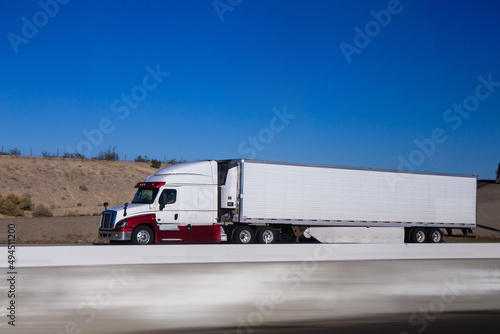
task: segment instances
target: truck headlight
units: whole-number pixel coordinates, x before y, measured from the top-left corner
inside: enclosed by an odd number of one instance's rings
[[[123,222],[119,222],[117,225],[116,223],[115,229],[121,229],[126,227],[127,225],[127,221],[122,221]]]

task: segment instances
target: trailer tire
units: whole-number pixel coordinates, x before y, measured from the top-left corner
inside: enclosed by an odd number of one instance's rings
[[[256,239],[257,243],[263,244],[267,244],[276,243],[278,239],[278,234],[276,229],[272,227],[268,226],[258,227],[256,234]]]
[[[427,234],[425,229],[423,228],[413,228],[410,234],[410,242],[415,243],[425,243],[427,240]]]
[[[153,244],[154,242],[154,234],[151,228],[145,225],[141,225],[136,227],[133,231],[132,236],[132,244],[137,245],[144,245]]]
[[[427,241],[427,242],[432,243],[439,243],[441,242],[443,238],[443,234],[439,228],[432,228],[428,230]]]
[[[235,243],[238,244],[249,244],[254,243],[255,236],[254,233],[253,229],[248,226],[239,226],[233,229],[231,240]]]

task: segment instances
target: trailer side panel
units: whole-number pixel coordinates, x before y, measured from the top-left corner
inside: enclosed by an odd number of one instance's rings
[[[420,226],[453,227],[476,227],[476,196],[477,180],[475,176],[432,173],[414,173],[388,170],[372,169],[262,162],[245,160],[241,176],[242,194],[241,221],[249,223],[256,222],[341,226]]]

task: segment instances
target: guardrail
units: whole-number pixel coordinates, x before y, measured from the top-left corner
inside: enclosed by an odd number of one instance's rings
[[[373,317],[386,314],[408,316],[408,321],[400,331],[420,333],[439,315],[454,312],[476,312],[500,310],[500,248],[497,244],[359,245],[288,244],[284,245],[168,245],[134,246],[25,246],[17,248],[16,278],[15,282],[16,328],[8,325],[8,314],[2,314],[0,326],[2,333],[63,333],[105,333],[142,331],[231,328],[236,332],[250,333],[271,325],[287,325],[317,321],[330,321]],[[0,249],[0,266],[2,275],[7,272],[7,247]],[[2,305],[1,310],[5,313],[9,305]],[[2,278],[1,288],[9,278]],[[7,295],[8,287],[0,292]]]

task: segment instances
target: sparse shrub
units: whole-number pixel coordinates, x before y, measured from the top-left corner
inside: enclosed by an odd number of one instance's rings
[[[81,185],[80,187],[79,185],[79,189],[83,191],[88,191],[88,189],[85,185]]]
[[[13,216],[22,216],[23,214],[22,210],[16,202],[17,202],[17,196],[13,195],[8,195],[0,198],[0,212],[2,215]]]
[[[51,211],[42,204],[38,204],[33,211],[33,217],[52,217],[53,215]]]
[[[18,196],[10,194],[4,197],[0,197],[0,214],[17,217],[24,216],[24,210],[31,210],[33,205],[31,199],[26,196]]]
[[[149,162],[150,160],[148,156],[147,155],[143,157],[140,155],[133,160],[136,162]]]
[[[20,216],[24,216],[24,211],[22,210],[17,202],[18,201],[18,197],[14,195],[10,194],[3,197],[0,200],[0,214],[9,216],[13,216],[17,217]]]
[[[151,167],[156,168],[160,168],[161,166],[161,161],[154,159],[152,159],[151,162]]]
[[[18,156],[22,155],[21,154],[21,151],[19,149],[15,148],[13,150],[12,148],[9,152],[9,155]]]
[[[79,159],[86,159],[84,155],[79,153],[64,153],[62,156],[62,158]]]
[[[31,211],[33,207],[32,199],[25,195],[23,195],[18,198],[20,208],[23,210]]]
[[[82,203],[78,202],[77,205],[79,207],[83,206],[82,205]]]
[[[119,156],[118,153],[115,152],[116,146],[112,148],[109,146],[107,150],[105,150],[101,151],[95,159],[100,160],[114,161],[118,161],[119,160]]]
[[[175,164],[185,162],[187,161],[181,158],[182,159],[178,161],[174,158],[175,159],[171,159],[165,162],[168,164]]]
[[[0,208],[0,213],[7,216],[22,217],[24,216],[24,211],[19,208],[15,203],[9,202],[5,202],[4,204],[3,202],[1,209]]]
[[[42,150],[42,157],[53,158],[57,157],[56,154],[51,154],[46,151],[45,149],[43,152]]]

